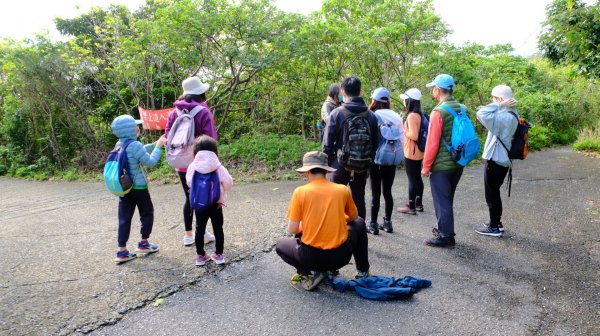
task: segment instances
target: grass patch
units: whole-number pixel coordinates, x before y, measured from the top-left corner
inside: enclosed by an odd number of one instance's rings
[[[597,126],[593,128],[587,128],[581,131],[578,137],[577,142],[573,145],[573,149],[579,151],[590,151],[595,153],[600,154],[600,121]]]

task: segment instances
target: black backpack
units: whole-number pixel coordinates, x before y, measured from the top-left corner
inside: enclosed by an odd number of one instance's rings
[[[337,151],[337,158],[340,165],[349,172],[365,172],[370,168],[373,162],[373,148],[371,138],[371,128],[368,119],[369,110],[356,114],[351,112],[344,108],[342,112],[345,116],[343,123],[343,140],[341,148]]]
[[[508,150],[504,143],[498,138],[498,139],[502,145],[507,151],[509,159],[514,159],[523,160],[527,157],[528,153],[528,132],[531,125],[526,121],[522,118],[519,118],[513,111],[507,111],[512,115],[518,120],[518,124],[513,137],[510,150]]]

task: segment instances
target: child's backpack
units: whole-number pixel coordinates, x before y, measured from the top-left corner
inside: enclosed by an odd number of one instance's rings
[[[429,122],[429,116],[426,114],[421,112],[420,115],[421,115],[421,119],[419,132],[417,141],[417,145],[418,149],[422,152],[424,152],[426,147],[426,142],[428,134]]]
[[[129,165],[126,152],[126,148],[135,140],[129,139],[119,146],[114,148],[109,154],[104,167],[103,177],[107,188],[114,195],[121,197],[127,194],[133,186],[133,181],[129,169]]]
[[[220,181],[216,170],[212,172],[204,174],[197,171],[194,172],[189,194],[190,205],[194,210],[203,211],[218,202],[220,195]]]
[[[389,123],[380,125],[380,136],[381,134],[380,144],[376,152],[374,163],[383,166],[395,166],[400,164],[404,159],[403,149],[400,138],[400,129],[395,125]]]
[[[177,117],[170,130],[166,148],[166,157],[169,165],[174,168],[187,168],[194,158],[193,147],[195,128],[194,117],[200,112],[203,107],[201,106],[196,106],[190,112],[186,109],[182,110],[176,108]]]
[[[502,145],[507,151],[509,159],[514,159],[523,160],[527,157],[528,153],[528,132],[531,125],[524,119],[518,117],[513,111],[507,111],[511,114],[518,120],[518,125],[513,136],[510,151],[505,145],[498,137],[498,139]]]
[[[338,150],[337,155],[338,161],[342,167],[351,172],[363,172],[368,170],[371,166],[373,162],[372,157],[371,130],[367,117],[370,111],[366,111],[358,114],[352,113],[344,108],[343,113],[347,114],[343,124],[343,140],[342,147]]]
[[[460,103],[461,112],[458,114],[451,107],[444,105],[440,105],[439,108],[442,108],[453,115],[454,119],[452,129],[451,146],[447,144],[445,140],[441,139],[449,152],[453,161],[462,166],[465,166],[479,155],[480,148],[480,144],[473,124],[466,112],[466,107]]]

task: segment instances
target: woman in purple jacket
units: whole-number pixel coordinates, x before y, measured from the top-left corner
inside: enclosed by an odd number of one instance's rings
[[[216,140],[218,138],[212,113],[206,102],[206,93],[210,87],[209,84],[204,83],[197,77],[190,77],[182,81],[183,93],[173,105],[180,110],[186,109],[190,111],[197,106],[202,106],[201,111],[194,116],[194,137],[196,138],[202,135],[210,136]],[[177,168],[176,170],[179,176],[185,195],[185,203],[183,207],[183,213],[185,229],[185,234],[183,238],[183,245],[188,246],[193,245],[195,241],[192,229],[193,212],[190,206],[189,197],[189,188],[186,181],[186,168]],[[165,136],[168,140],[170,130],[177,117],[176,109],[174,109],[169,116],[165,130]],[[210,242],[215,240],[214,236],[210,232],[206,231],[204,235],[204,242]]]

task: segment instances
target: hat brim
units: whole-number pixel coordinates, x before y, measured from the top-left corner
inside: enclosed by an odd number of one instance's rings
[[[144,124],[143,123],[143,121],[141,120],[135,120],[135,124],[138,125]]]
[[[320,168],[325,170],[329,172],[335,172],[337,169],[327,166],[319,165],[312,165],[308,166],[304,166],[300,168],[296,169],[296,171],[302,173],[307,172],[311,170],[316,168]]]
[[[210,87],[210,85],[206,83],[205,83],[200,86],[200,87],[193,90],[190,90],[184,91],[184,94],[195,95],[199,95],[204,93],[207,92]]]
[[[425,86],[429,88],[434,87],[437,85],[433,82],[426,84]]]

